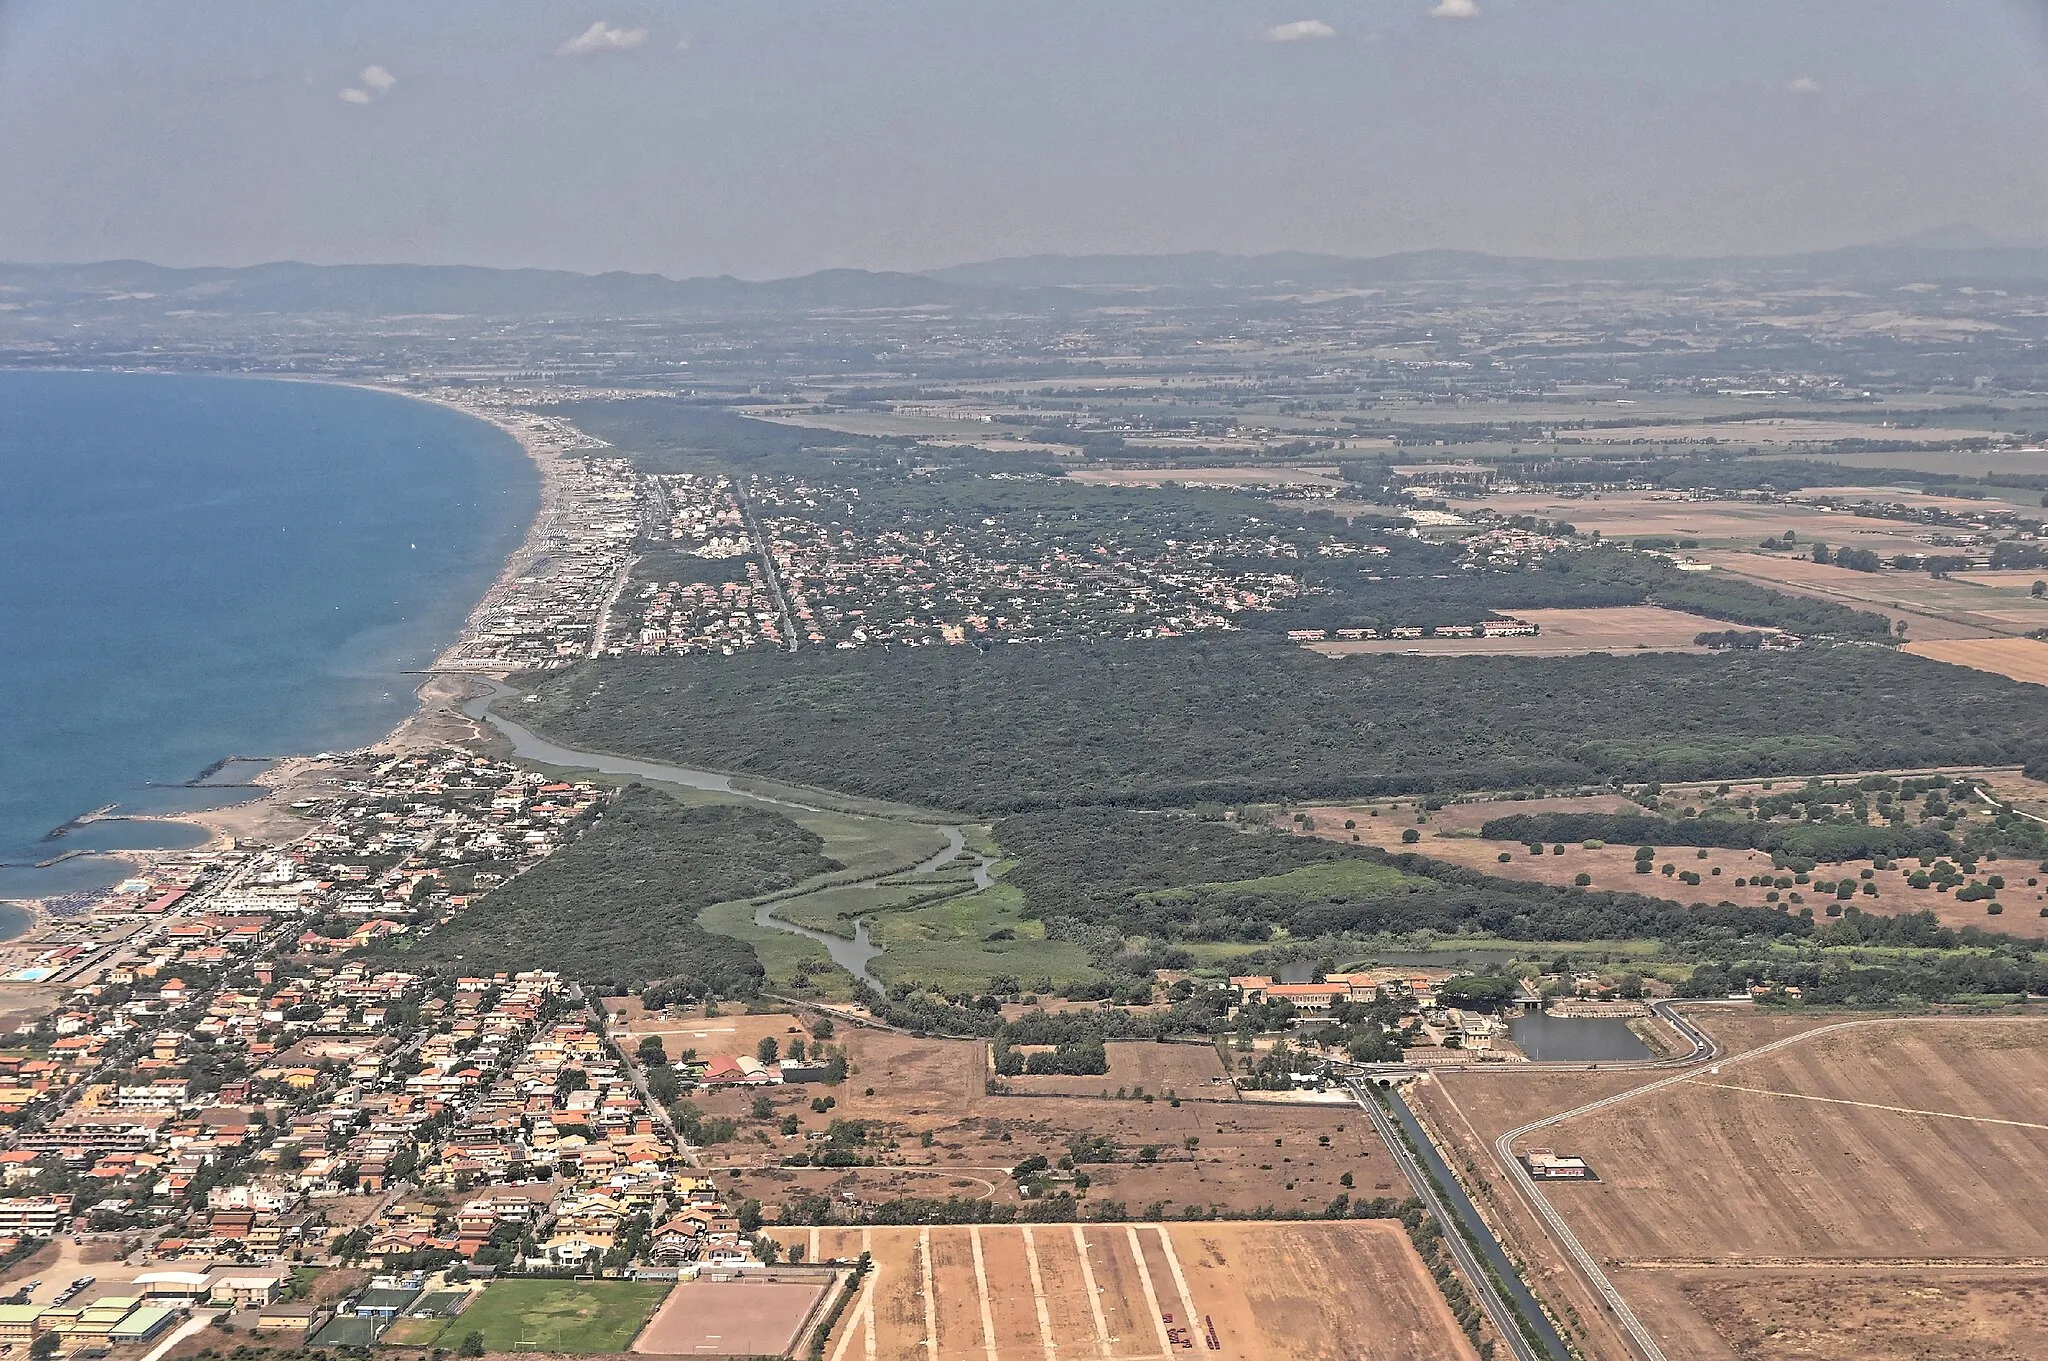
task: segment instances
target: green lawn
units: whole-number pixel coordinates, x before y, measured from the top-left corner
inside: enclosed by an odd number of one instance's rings
[[[854,921],[945,890],[948,885],[932,876],[918,876],[901,882],[853,884],[824,888],[812,893],[782,900],[775,904],[775,914],[783,919],[832,934],[852,938]]]
[[[674,1286],[667,1282],[536,1280],[505,1280],[491,1284],[463,1314],[449,1321],[430,1345],[454,1348],[471,1332],[481,1332],[488,1352],[536,1351],[576,1353],[612,1353],[625,1351],[642,1326]]]
[[[871,962],[868,968],[885,982],[908,981],[949,990],[979,989],[996,975],[1015,976],[1029,989],[1050,979],[1051,988],[1098,977],[1080,944],[1046,940],[1042,922],[1024,917],[1025,904],[1021,891],[1001,882],[989,889],[923,907],[878,913],[871,930],[886,952]]]

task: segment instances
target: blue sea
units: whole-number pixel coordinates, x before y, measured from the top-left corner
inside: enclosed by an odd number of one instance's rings
[[[233,796],[173,788],[228,755],[274,757],[359,746],[379,738],[413,710],[417,676],[451,640],[522,537],[538,505],[538,476],[513,439],[486,423],[409,398],[332,385],[223,377],[0,371],[0,897],[37,897],[98,887],[119,876],[119,863],[82,857],[45,871],[25,867],[67,849],[192,844],[189,828],[105,821],[47,841],[50,831],[107,803],[129,812],[160,812],[224,802]],[[228,767],[215,780],[246,779],[247,768]]]

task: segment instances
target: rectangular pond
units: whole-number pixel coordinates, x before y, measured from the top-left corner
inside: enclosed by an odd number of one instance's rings
[[[1623,1018],[1565,1018],[1538,1014],[1512,1019],[1509,1033],[1515,1044],[1533,1061],[1599,1062],[1652,1059],[1655,1055]]]

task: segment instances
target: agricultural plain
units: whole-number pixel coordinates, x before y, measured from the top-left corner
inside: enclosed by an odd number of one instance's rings
[[[2040,1154],[2048,1135],[2048,1019],[1972,1020],[1939,1018],[1878,1023],[1814,1036],[1772,1054],[1703,1071],[1684,1083],[1544,1132],[1594,1160],[1600,1183],[1559,1185],[1550,1194],[1595,1252],[1632,1263],[1781,1259],[1874,1260],[1969,1259],[1990,1262],[2048,1256],[2048,1163]]]
[[[1549,1185],[1545,1194],[1676,1356],[2022,1356],[2019,1340],[2048,1330],[2048,1291],[2018,1289],[2014,1281],[2048,1259],[2048,1018],[1919,1017],[1873,1020],[1834,1030],[1832,1017],[1725,1016],[1703,1008],[1695,1016],[1739,1052],[1805,1033],[1774,1052],[1731,1056],[1672,1086],[1526,1136],[1517,1147],[1548,1146],[1588,1158],[1600,1182]],[[1473,1165],[1501,1130],[1635,1085],[1616,1074],[1585,1082],[1506,1080],[1494,1075],[1446,1075],[1417,1093],[1433,1123]],[[1513,1197],[1489,1174],[1481,1191],[1497,1205]],[[1958,1350],[1944,1350],[1942,1317],[1954,1327]],[[1924,1314],[1897,1305],[1917,1297],[1928,1303]],[[1810,1350],[1795,1350],[1788,1339],[1809,1334]]]
[[[1482,837],[1485,822],[1517,814],[1570,813],[1642,813],[1642,807],[1614,794],[1544,799],[1479,798],[1422,814],[1411,799],[1308,806],[1297,829],[1326,839],[1419,853],[1491,875],[1559,886],[1575,885],[1583,873],[1588,889],[1645,894],[1680,902],[1811,908],[1820,917],[1831,905],[1881,913],[1932,912],[1941,924],[1958,929],[1971,926],[2027,938],[2048,939],[2048,874],[2033,860],[1989,861],[1981,868],[2005,881],[1995,898],[2001,910],[1992,915],[1989,901],[1964,901],[1932,884],[1915,888],[1911,879],[1922,868],[1917,859],[1897,861],[1882,869],[1868,857],[1815,866],[1803,883],[1796,872],[1774,868],[1771,853],[1755,850],[1671,845],[1658,847],[1649,874],[1637,873],[1636,844],[1553,843],[1536,849],[1522,842]],[[1718,784],[1672,786],[1665,793],[1674,804],[1703,806],[1720,797],[1762,797],[1799,786],[1797,780],[1727,782],[1728,795],[1720,795]],[[2048,790],[2012,769],[1972,772],[1986,778],[2001,799],[2025,810],[2048,812]],[[1855,885],[1851,899],[1836,898],[1833,887],[1846,880]],[[1681,872],[1699,875],[1697,885],[1680,878]],[[2026,643],[2048,653],[2048,644]]]
[[[1011,1169],[1035,1156],[1053,1164],[1073,1155],[1089,1179],[1089,1203],[1121,1202],[1135,1215],[1156,1204],[1164,1215],[1249,1213],[1267,1206],[1286,1214],[1320,1213],[1338,1195],[1397,1198],[1407,1193],[1389,1156],[1363,1115],[1350,1104],[1236,1099],[1236,1092],[1209,1082],[1222,1068],[1214,1048],[1146,1043],[1112,1044],[1110,1075],[1013,1080],[1016,1094],[990,1093],[987,1045],[864,1031],[843,1036],[851,1064],[848,1081],[829,1091],[812,1085],[700,1089],[692,1098],[708,1119],[733,1121],[734,1138],[704,1148],[705,1162],[735,1182],[739,1193],[772,1204],[815,1193],[878,1202],[898,1195],[1021,1203]],[[786,1159],[813,1151],[835,1122],[861,1122],[860,1166],[788,1166]],[[1034,1083],[1056,1084],[1060,1091],[1024,1094]],[[786,1117],[795,1117],[795,1133],[782,1134]]]
[[[1932,640],[1907,643],[1904,650],[1914,655],[2003,676],[2026,683],[2048,685],[2048,643],[2036,638],[1997,638]]]
[[[1698,540],[1703,548],[1732,542],[1750,546],[1792,531],[1798,543],[1826,542],[1833,546],[1870,548],[1883,556],[1930,551],[1912,536],[1913,526],[1792,502],[1766,502],[1703,498],[1672,491],[1605,491],[1584,496],[1561,496],[1544,493],[1514,493],[1452,503],[1456,509],[1486,509],[1505,516],[1531,516],[1570,523],[1582,534],[1598,531],[1606,538],[1666,537]],[[1878,493],[1888,500],[1899,499],[1896,493]]]
[[[874,1267],[825,1346],[830,1361],[863,1356],[942,1361],[1039,1361],[1043,1358],[1085,1356],[1115,1361],[1156,1361],[1185,1354],[1242,1361],[1333,1361],[1372,1357],[1397,1361],[1464,1361],[1475,1356],[1399,1225],[1388,1222],[1309,1223],[1121,1224],[786,1230],[776,1236],[829,1259],[870,1254]]]

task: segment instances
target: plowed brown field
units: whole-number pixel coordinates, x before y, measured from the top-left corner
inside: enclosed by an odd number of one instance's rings
[[[1598,1184],[1557,1185],[1548,1194],[1592,1250],[1611,1259],[1880,1258],[2004,1258],[2048,1253],[2048,1019],[2006,1021],[1912,1020],[1827,1034],[1748,1063],[1730,1064],[1649,1096],[1546,1130],[1543,1138],[1589,1157],[1602,1178]]]
[[[1541,1131],[1519,1146],[1547,1145],[1588,1157],[1602,1179],[1598,1184],[1549,1184],[1544,1191],[1674,1357],[2014,1358],[2041,1356],[2048,1331],[2048,1105],[2048,1016],[1905,1018],[1821,1034],[1747,1061],[1740,1052],[1841,1018],[1700,1010],[1694,1018],[1722,1038],[1731,1056],[1678,1084]],[[1634,1086],[1627,1075],[1443,1075],[1416,1096],[1459,1160],[1491,1163],[1490,1142],[1501,1129]],[[1490,1176],[1479,1191],[1526,1244],[1516,1197]],[[1537,1276],[1550,1292],[1577,1299],[1545,1254]]]
[[[1138,1361],[1200,1355],[1240,1361],[1346,1361],[1468,1361],[1475,1356],[1398,1223],[1353,1221],[1320,1223],[1107,1224],[818,1230],[817,1247],[828,1258],[871,1253],[875,1268],[825,1346],[829,1361],[871,1357],[900,1361],[1050,1361],[1066,1356]],[[810,1242],[808,1229],[780,1231],[784,1242]]]

